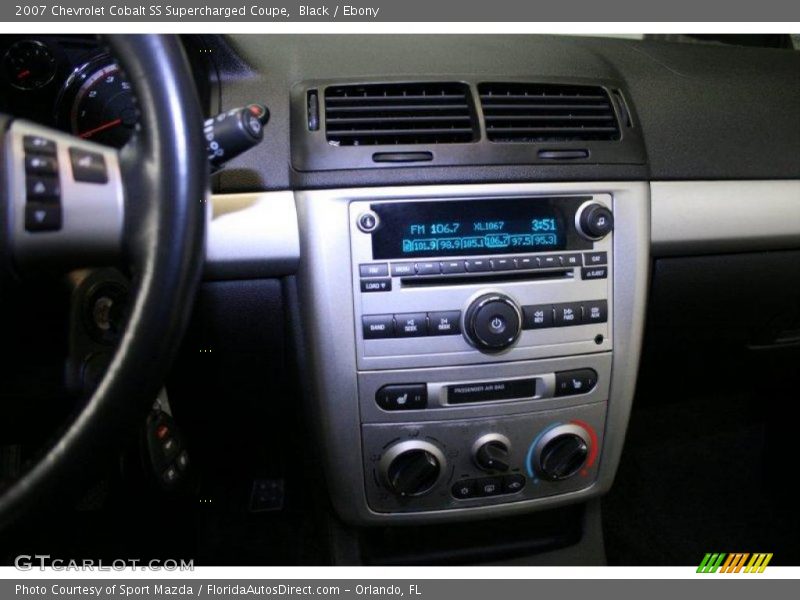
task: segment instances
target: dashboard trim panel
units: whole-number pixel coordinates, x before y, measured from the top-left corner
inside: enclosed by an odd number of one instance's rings
[[[369,188],[296,192],[301,254],[297,280],[300,317],[303,331],[302,347],[298,350],[310,369],[311,379],[307,401],[317,437],[321,441],[323,466],[333,503],[342,518],[351,523],[363,524],[439,522],[507,515],[584,500],[605,492],[612,484],[621,451],[633,396],[643,329],[649,261],[649,186],[645,182],[629,183],[610,182],[586,184],[508,184]],[[613,320],[614,356],[602,456],[594,483],[578,491],[499,505],[391,514],[383,514],[370,509],[367,503],[362,456],[361,423],[354,316],[352,310],[342,310],[353,306],[354,295],[350,271],[350,241],[347,227],[350,202],[363,199],[450,198],[468,195],[494,197],[524,194],[611,194],[614,200],[615,224],[613,264],[614,310],[625,317]]]
[[[652,224],[652,251],[655,256],[704,254],[730,252],[740,252],[800,247],[800,180],[766,180],[762,181],[699,181],[651,182]]]

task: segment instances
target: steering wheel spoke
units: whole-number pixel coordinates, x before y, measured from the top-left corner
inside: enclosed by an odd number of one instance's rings
[[[124,191],[118,151],[62,132],[22,120],[12,122],[5,135],[5,154],[8,245],[15,268],[23,273],[28,270],[51,267],[60,269],[113,264],[121,258],[124,226]]]

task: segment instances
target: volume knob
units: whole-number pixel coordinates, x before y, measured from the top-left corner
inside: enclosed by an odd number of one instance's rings
[[[489,352],[502,350],[512,345],[519,336],[521,329],[521,312],[516,303],[506,295],[493,293],[480,296],[469,306],[465,314],[465,335],[469,342],[478,348]]]

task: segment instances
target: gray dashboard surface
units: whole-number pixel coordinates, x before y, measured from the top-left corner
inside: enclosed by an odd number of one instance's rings
[[[223,109],[261,100],[269,105],[273,115],[262,145],[231,162],[230,169],[216,180],[216,191],[223,192],[358,185],[423,184],[479,181],[637,179],[667,180],[800,178],[800,51],[601,38],[531,35],[439,35],[242,35],[226,37],[225,42],[241,60],[221,60],[220,93]],[[294,172],[290,163],[289,99],[292,85],[310,79],[357,78],[379,80],[386,77],[503,78],[577,77],[617,80],[622,83],[641,123],[649,165],[579,165],[372,169],[311,173]]]

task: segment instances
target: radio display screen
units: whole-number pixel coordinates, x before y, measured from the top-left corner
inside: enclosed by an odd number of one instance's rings
[[[570,222],[578,205],[587,198],[533,199],[506,199],[384,203],[374,204],[370,207],[379,217],[380,225],[372,235],[373,259],[488,255],[555,251],[584,246],[575,234]]]

